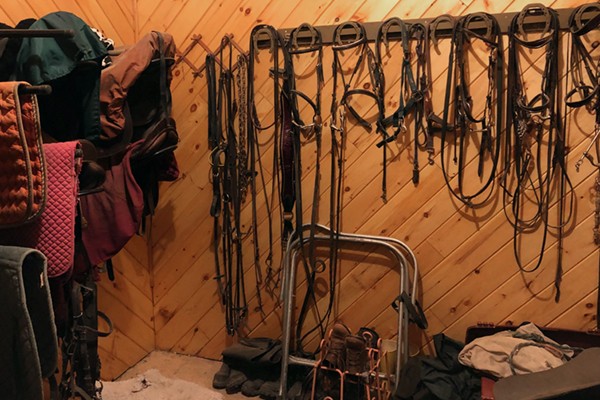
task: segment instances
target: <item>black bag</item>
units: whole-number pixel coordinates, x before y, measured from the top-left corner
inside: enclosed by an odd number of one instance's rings
[[[174,181],[180,176],[174,153],[178,143],[179,137],[174,119],[170,117],[171,111],[171,94],[167,84],[168,70],[164,52],[164,41],[160,32],[156,32],[158,38],[160,59],[159,64],[159,80],[160,112],[157,119],[154,114],[153,122],[140,133],[134,132],[134,142],[143,141],[132,153],[131,158],[132,171],[136,181],[144,193],[144,208],[143,217],[154,214],[155,208],[159,200],[159,181]],[[136,120],[135,110],[130,110],[133,120]],[[143,85],[144,89],[149,86]],[[141,227],[144,229],[144,222]],[[136,97],[133,92],[132,97]]]

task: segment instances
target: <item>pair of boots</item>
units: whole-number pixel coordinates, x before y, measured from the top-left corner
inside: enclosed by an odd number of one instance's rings
[[[324,365],[330,368],[334,368],[353,374],[359,374],[368,370],[368,348],[377,346],[378,335],[370,329],[366,328],[361,328],[357,335],[353,335],[348,327],[339,322],[335,323],[330,334],[329,345],[323,361]]]

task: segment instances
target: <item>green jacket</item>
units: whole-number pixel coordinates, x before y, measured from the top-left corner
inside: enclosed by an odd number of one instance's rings
[[[23,39],[16,61],[15,80],[23,80],[35,85],[44,83],[52,86],[53,94],[39,97],[42,128],[47,133],[59,140],[70,140],[78,138],[97,139],[100,132],[100,120],[99,97],[101,61],[107,54],[107,49],[87,24],[75,15],[67,12],[55,12],[47,15],[35,22],[29,29],[72,29],[75,33],[74,38],[44,38],[40,37]]]

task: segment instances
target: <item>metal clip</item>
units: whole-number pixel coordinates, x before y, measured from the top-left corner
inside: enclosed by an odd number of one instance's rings
[[[591,165],[597,166],[593,158],[589,153],[592,147],[597,141],[600,135],[600,125],[596,125],[595,128],[595,132],[587,147],[575,165],[576,170],[578,173],[580,168],[583,164],[584,157],[585,158],[586,158],[593,164]]]

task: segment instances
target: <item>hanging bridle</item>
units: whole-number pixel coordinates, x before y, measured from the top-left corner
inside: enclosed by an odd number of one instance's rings
[[[265,262],[267,266],[265,280],[269,290],[273,290],[277,287],[280,280],[281,268],[274,270],[273,249],[274,238],[273,231],[273,217],[274,197],[269,198],[267,191],[261,152],[258,136],[261,132],[273,130],[273,160],[271,186],[271,194],[275,194],[280,187],[279,160],[279,146],[281,123],[280,87],[279,50],[283,48],[283,40],[275,28],[269,25],[262,24],[254,27],[251,33],[249,54],[247,90],[248,114],[250,120],[251,128],[248,134],[249,162],[251,195],[252,221],[252,234],[254,246],[254,262],[257,269],[262,270],[260,257],[257,209],[258,189],[261,189],[264,196],[267,213],[269,249]],[[259,50],[259,39],[266,36],[270,44],[269,51],[272,57],[270,72],[273,78],[273,122],[266,124],[259,120],[256,108],[254,88],[255,63]],[[260,175],[259,185],[257,175]]]
[[[324,80],[322,64],[323,46],[320,32],[309,24],[305,23],[292,30],[289,39],[286,44],[289,57],[285,64],[286,76],[282,100],[289,102],[290,108],[291,131],[293,138],[293,146],[296,205],[296,225],[294,233],[294,239],[304,243],[304,229],[302,214],[303,213],[301,183],[302,179],[302,165],[301,160],[302,136],[308,140],[314,139],[316,155],[315,164],[315,175],[309,235],[310,235],[308,255],[305,253],[304,246],[300,246],[300,261],[303,265],[307,280],[306,291],[297,320],[296,329],[296,350],[298,354],[308,355],[303,346],[304,339],[318,329],[322,340],[332,310],[334,287],[330,292],[330,305],[322,316],[318,309],[315,288],[317,274],[325,271],[326,264],[316,257],[315,231],[318,220],[318,214],[320,191],[320,164],[322,133],[321,92],[324,85]],[[295,83],[294,56],[310,53],[316,54],[316,94],[314,99],[305,93],[297,89]],[[311,305],[315,309],[317,316],[317,324],[303,334],[304,324]],[[312,113],[311,123],[307,123],[302,119],[299,105],[300,101],[307,104]],[[304,46],[299,43],[299,36],[310,35],[310,42]],[[330,269],[330,278],[333,270]]]
[[[384,147],[395,140],[403,132],[407,130],[405,119],[412,112],[414,116],[414,124],[413,183],[417,184],[419,180],[419,173],[418,152],[419,148],[428,145],[427,132],[424,128],[423,120],[424,116],[424,99],[427,86],[425,58],[426,28],[421,24],[414,24],[409,27],[399,18],[393,17],[383,22],[379,27],[376,39],[375,54],[376,63],[378,67],[376,71],[381,75],[378,79],[380,88],[379,99],[381,114],[379,124],[384,131],[391,126],[395,127],[393,135],[388,135],[386,130],[383,140],[377,143],[377,147]],[[400,85],[398,107],[392,114],[386,117],[384,103],[386,87],[385,82],[381,68],[383,55],[382,44],[386,47],[386,52],[389,52],[389,32],[394,26],[400,29],[400,37],[403,53],[401,68]],[[416,70],[414,73],[411,66],[411,40],[416,42]],[[418,140],[421,133],[425,136],[423,141]],[[385,181],[385,168],[384,170],[384,183]]]
[[[562,231],[573,215],[573,188],[566,171],[566,144],[563,132],[557,88],[558,84],[559,30],[558,16],[554,10],[538,4],[532,4],[524,8],[511,22],[509,32],[509,50],[506,153],[505,170],[502,178],[504,211],[514,230],[513,247],[516,262],[522,272],[534,272],[541,266],[546,246],[548,231],[552,227],[558,230],[559,250],[555,282],[557,302],[560,295],[560,284],[562,273]],[[531,97],[527,95],[522,76],[523,71],[519,55],[518,48],[535,49],[543,49],[545,53],[545,61],[539,91]],[[518,240],[525,234],[536,231],[540,226],[543,231],[539,254],[533,267],[527,269],[522,259]],[[545,27],[539,39],[527,41],[524,20],[529,15],[541,15],[545,17]],[[558,201],[559,219],[557,226],[552,226],[549,222],[548,210],[552,202],[551,193],[555,183],[559,189]],[[536,207],[533,216],[526,217],[523,212],[523,207],[527,199]],[[568,216],[564,216],[565,194],[568,187],[570,195],[569,210]],[[514,186],[511,190],[508,178],[511,173]],[[546,164],[542,164],[543,150],[546,150]]]
[[[225,310],[226,326],[228,334],[233,335],[247,316],[247,300],[245,291],[242,243],[243,236],[240,217],[244,186],[239,183],[245,179],[246,172],[239,163],[239,156],[246,151],[238,133],[246,132],[238,125],[236,132],[236,120],[241,114],[238,101],[239,93],[235,90],[242,82],[234,82],[233,65],[234,65],[233,48],[230,38],[225,36],[219,53],[220,65],[218,83],[216,77],[215,56],[209,55],[206,63],[209,109],[212,113],[209,128],[209,146],[212,150],[210,159],[213,190],[213,197],[210,213],[214,220],[213,237],[216,277],[220,297]],[[238,61],[245,55],[240,55]]]
[[[431,71],[431,46],[438,46],[437,31],[440,23],[446,22],[450,24],[451,28],[451,33],[450,37],[454,38],[456,25],[456,21],[454,17],[449,15],[441,15],[430,22],[427,26],[425,44],[425,57],[426,71],[424,74],[425,89],[423,102],[424,114],[426,121],[426,138],[425,145],[428,155],[428,164],[434,165],[434,157],[435,149],[433,139],[436,133],[440,133],[443,125],[441,114],[435,112],[431,97],[433,90],[433,77]],[[453,41],[448,55],[450,65],[453,55]],[[454,125],[446,122],[446,131],[454,131]]]
[[[500,155],[502,128],[503,84],[503,50],[501,32],[498,22],[492,15],[485,13],[474,13],[462,17],[453,28],[453,43],[449,58],[449,63],[441,131],[441,167],[446,184],[454,198],[469,207],[475,208],[485,204],[492,196]],[[470,83],[466,68],[466,52],[474,40],[480,40],[486,44],[489,50],[487,73],[488,85],[485,99],[478,99],[485,104],[481,118],[474,115],[473,110],[475,102],[470,93]],[[466,164],[466,149],[468,137],[479,137],[479,146],[477,175],[484,182],[470,194],[464,190],[464,175]],[[453,162],[457,165],[457,186],[451,185],[451,176],[446,167],[446,135],[451,130],[455,130]],[[482,35],[471,28],[471,24],[482,21],[486,28]],[[450,104],[451,94],[453,94],[454,110],[454,126],[449,125]],[[483,169],[487,158],[491,165],[487,174]]]

